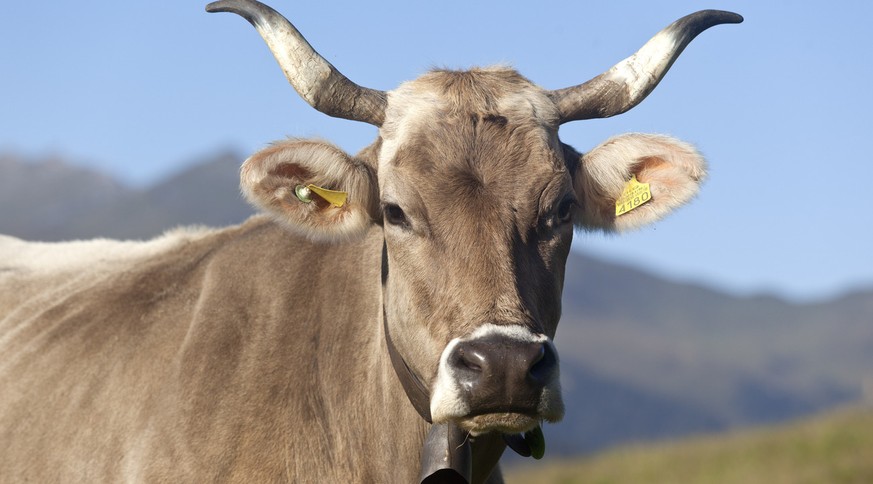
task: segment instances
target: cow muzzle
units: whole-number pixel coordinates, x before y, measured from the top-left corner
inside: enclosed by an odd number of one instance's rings
[[[547,336],[534,333],[522,326],[486,324],[467,337],[453,339],[443,351],[431,398],[431,415],[435,423],[451,421],[474,434],[496,431],[504,433],[516,433],[529,430],[544,420],[552,422],[562,419],[564,409],[560,390],[558,358],[553,344]]]

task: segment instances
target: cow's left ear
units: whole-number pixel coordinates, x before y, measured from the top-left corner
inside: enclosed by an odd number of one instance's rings
[[[377,180],[370,167],[329,143],[318,141],[292,139],[275,143],[255,154],[245,161],[241,169],[241,189],[248,201],[267,212],[294,232],[317,241],[344,241],[363,235],[379,212]]]
[[[614,137],[578,158],[580,163],[574,179],[574,185],[582,207],[575,223],[583,229],[611,232],[635,229],[660,219],[695,196],[706,173],[705,161],[695,148],[688,144],[667,136],[633,133]],[[630,185],[632,190],[634,176],[639,184],[648,184],[648,189],[644,185],[636,188],[636,193],[628,199],[623,198]]]

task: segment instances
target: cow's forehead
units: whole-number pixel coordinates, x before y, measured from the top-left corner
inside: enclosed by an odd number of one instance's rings
[[[555,138],[559,117],[557,109],[544,90],[529,81],[512,69],[504,67],[491,67],[460,71],[432,71],[389,92],[385,120],[380,130],[382,141],[379,157],[379,168],[382,173],[389,171],[401,148],[415,142],[417,137],[433,139],[440,136],[438,123],[446,123],[473,119],[496,120],[541,136],[544,147],[552,142],[551,138]]]

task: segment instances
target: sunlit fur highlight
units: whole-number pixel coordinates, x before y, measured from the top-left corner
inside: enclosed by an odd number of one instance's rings
[[[275,143],[250,157],[241,167],[241,189],[247,200],[254,205],[268,212],[290,230],[315,241],[330,242],[339,242],[362,236],[370,226],[374,217],[378,217],[378,202],[372,173],[369,167],[327,142],[291,139]],[[313,203],[304,203],[295,196],[295,186],[309,184],[349,193],[346,202],[341,208],[322,202],[313,194]]]
[[[613,137],[582,156],[575,181],[582,204],[582,215],[577,221],[577,225],[584,229],[597,229],[609,232],[618,232],[636,229],[657,221],[695,197],[706,175],[706,164],[704,159],[692,145],[663,135],[633,133]],[[635,175],[640,183],[649,183],[652,194],[652,201],[622,215],[615,217],[615,203],[627,183]]]

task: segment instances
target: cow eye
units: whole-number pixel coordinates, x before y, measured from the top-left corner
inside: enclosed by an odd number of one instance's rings
[[[397,204],[386,204],[383,209],[384,215],[384,220],[388,222],[389,224],[402,227],[409,227],[409,222],[404,212]]]
[[[573,198],[567,198],[562,201],[558,207],[557,212],[557,221],[561,224],[569,222],[571,218],[572,214],[572,209],[576,202]]]

